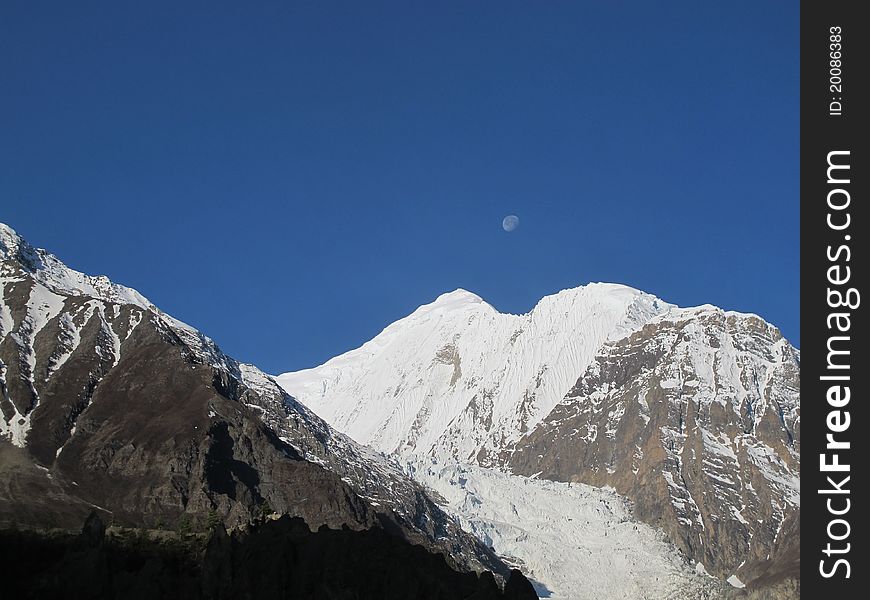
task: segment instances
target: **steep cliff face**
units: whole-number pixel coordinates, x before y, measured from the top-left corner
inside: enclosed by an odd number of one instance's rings
[[[504,462],[515,472],[562,481],[577,481],[611,487],[633,500],[637,517],[663,527],[686,555],[702,563],[708,571],[735,582],[748,582],[769,571],[796,574],[799,537],[799,467],[800,435],[798,354],[774,328],[757,318],[704,307],[656,319],[632,335],[604,346],[575,386],[534,431],[503,453]]]
[[[8,525],[75,527],[92,508],[117,523],[141,526],[174,526],[187,520],[202,524],[210,512],[218,514],[228,526],[244,523],[265,510],[303,517],[311,526],[349,527],[358,530],[377,527],[441,553],[459,570],[492,570],[505,576],[509,569],[485,546],[466,533],[390,460],[336,432],[254,367],[233,361],[203,334],[163,313],[134,290],[73,271],[47,252],[31,247],[8,227],[0,224],[0,469],[8,483],[0,491],[0,517]]]

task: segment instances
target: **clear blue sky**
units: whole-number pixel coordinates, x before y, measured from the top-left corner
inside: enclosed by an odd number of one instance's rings
[[[71,266],[136,287],[165,310],[207,332],[230,354],[274,372],[313,366],[372,337],[389,323],[443,292],[462,287],[478,293],[503,312],[527,312],[541,296],[590,281],[623,282],[684,306],[707,303],[763,315],[799,345],[799,97],[798,6],[796,2],[329,2],[45,2],[5,0],[0,6],[0,217],[36,245],[50,248]],[[500,220],[511,212],[522,219],[516,232],[503,232]]]

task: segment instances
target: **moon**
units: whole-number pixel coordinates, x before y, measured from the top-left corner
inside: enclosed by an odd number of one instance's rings
[[[519,217],[512,214],[505,217],[502,222],[502,226],[505,232],[512,232],[518,228],[519,224]]]

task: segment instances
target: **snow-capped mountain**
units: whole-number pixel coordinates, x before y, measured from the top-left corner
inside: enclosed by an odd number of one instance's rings
[[[728,580],[733,587],[779,584],[796,576],[799,503],[799,354],[775,328],[754,315],[724,311],[712,306],[680,308],[632,288],[610,284],[592,284],[545,297],[526,315],[501,314],[475,294],[461,290],[446,294],[392,324],[366,344],[313,369],[280,375],[276,379],[291,395],[356,440],[407,461],[433,461],[437,467],[456,462],[554,480],[613,487],[635,504],[635,516],[663,530],[698,569]]]
[[[393,461],[336,431],[281,389],[271,377],[224,354],[209,337],[164,313],[135,290],[72,270],[46,251],[32,247],[9,227],[0,223],[0,473],[9,484],[0,495],[0,525],[78,527],[92,509],[119,523],[162,528],[189,519],[202,521],[214,510],[229,526],[244,523],[267,507],[277,512],[304,517],[309,526],[379,527],[445,556],[460,571],[488,569],[508,577],[508,567],[439,508],[423,487],[408,477]]]
[[[592,360],[596,350],[609,340],[621,338],[671,306],[654,297],[623,286],[595,284],[546,297],[527,315],[501,314],[475,294],[460,289],[446,294],[391,325],[367,343],[314,369],[279,375],[277,380],[286,390],[337,428],[356,440],[384,452],[406,457],[431,454],[447,459],[494,464],[492,456],[521,438],[553,409]]]

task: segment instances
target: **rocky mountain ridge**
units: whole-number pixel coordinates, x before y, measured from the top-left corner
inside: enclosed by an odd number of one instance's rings
[[[34,248],[7,226],[0,224],[0,470],[8,483],[0,493],[0,522],[30,527],[75,526],[93,509],[117,523],[138,526],[174,525],[184,518],[203,519],[213,511],[229,526],[243,523],[266,510],[303,517],[311,526],[349,527],[359,530],[376,527],[440,553],[458,570],[491,571],[507,576],[508,568],[487,547],[465,532],[435,504],[423,487],[409,479],[393,461],[337,432],[286,393],[267,375],[224,354],[210,338],[159,310],[135,290],[74,271],[46,251]]]

